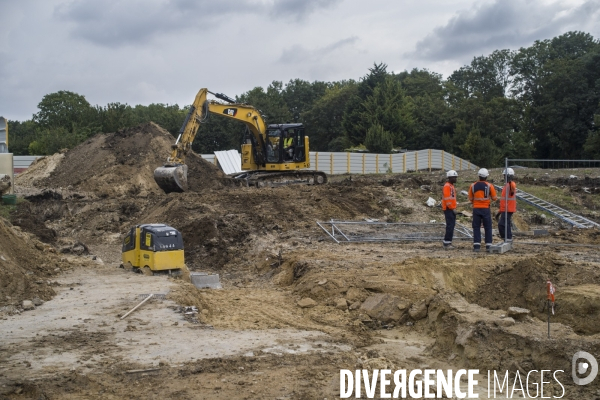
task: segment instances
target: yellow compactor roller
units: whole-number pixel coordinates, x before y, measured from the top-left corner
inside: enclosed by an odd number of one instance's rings
[[[165,224],[144,224],[133,227],[125,237],[123,241],[122,250],[122,267],[132,268],[138,272],[142,272],[147,275],[151,275],[157,273],[166,273],[179,275],[182,271],[186,269],[184,257],[184,249],[182,236],[179,231]]]
[[[187,190],[187,167],[185,163],[186,154],[190,151],[194,139],[201,123],[208,117],[209,113],[240,121],[246,125],[247,131],[241,150],[242,165],[241,169],[247,172],[235,177],[245,180],[250,186],[264,186],[270,184],[288,184],[292,183],[325,184],[328,176],[323,172],[306,170],[310,168],[309,139],[305,132],[303,124],[266,124],[259,111],[250,105],[238,103],[223,94],[213,93],[203,87],[198,93],[182,126],[167,163],[154,171],[155,182],[167,193],[174,192],[183,192]],[[206,99],[209,93],[226,103]]]

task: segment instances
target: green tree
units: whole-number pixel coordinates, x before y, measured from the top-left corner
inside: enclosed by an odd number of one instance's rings
[[[394,76],[398,80],[399,80],[407,96],[414,98],[423,96],[440,97],[440,98],[444,96],[444,91],[442,75],[425,69],[419,69],[415,68],[409,72],[404,71]]]
[[[35,153],[29,153],[29,147],[30,143],[35,140],[36,136],[37,136],[38,124],[30,120],[24,121],[24,122],[8,120],[7,122],[9,126],[9,151],[15,155],[20,155],[37,154]]]
[[[369,73],[363,77],[358,85],[356,95],[351,98],[347,103],[343,118],[342,125],[351,143],[357,145],[363,143],[365,138],[367,127],[364,123],[364,102],[368,97],[372,95],[376,87],[384,82],[388,76],[386,63],[374,64],[374,67],[369,69]]]
[[[248,104],[260,110],[267,124],[274,124],[294,122],[292,115],[282,95],[283,89],[282,81],[274,81],[268,86],[266,91],[261,87],[257,87],[241,95],[238,100],[240,102]]]
[[[311,109],[314,103],[325,94],[326,90],[332,85],[328,83],[317,81],[311,83],[307,81],[299,79],[295,79],[289,81],[281,92],[281,95],[292,117],[292,121],[300,123],[304,122],[304,114]]]
[[[177,104],[171,105],[159,103],[153,103],[147,106],[141,105],[136,105],[132,110],[134,115],[133,120],[135,125],[148,122],[154,122],[168,131],[174,136],[176,137],[182,125],[189,108],[185,109],[181,109]],[[126,113],[123,117],[127,122],[128,118]]]
[[[442,138],[444,134],[449,135],[453,128],[450,116],[448,103],[445,97],[447,91],[441,75],[424,69],[420,70],[415,68],[410,73],[405,71],[395,76],[400,82],[405,93],[411,100],[406,103],[405,112],[410,112],[411,128],[406,133],[406,147],[410,149],[433,148],[444,148]]]
[[[407,132],[410,132],[413,123],[411,114],[410,101],[405,98],[403,90],[400,83],[396,80],[388,76],[384,81],[380,83],[366,99],[363,103],[363,110],[360,114],[360,125],[365,132],[374,125],[381,125],[384,130],[392,135],[393,145],[403,145]]]
[[[120,129],[131,127],[136,125],[136,117],[132,107],[126,104],[118,103],[108,103],[104,108],[97,107],[97,112],[99,117],[99,121],[103,132],[115,132]]]
[[[90,132],[86,131],[79,131],[76,129],[69,131],[63,127],[58,127],[54,128],[45,128],[39,129],[34,140],[29,144],[28,148],[30,154],[39,155],[50,155],[58,152],[64,149],[69,149],[76,146],[87,138]]]
[[[79,129],[84,128],[97,132],[96,121],[96,111],[87,101],[84,96],[68,91],[58,91],[44,96],[38,106],[39,112],[33,115],[33,121],[37,123],[43,128],[64,128],[71,133],[77,126]]]
[[[356,81],[351,81],[334,82],[325,92],[312,106],[308,111],[303,114],[303,118],[306,128],[306,132],[310,139],[310,149],[316,151],[342,151],[351,145],[345,134],[342,122],[347,103],[357,92],[357,86]]]
[[[590,130],[584,146],[584,149],[587,156],[596,159],[600,159],[600,103],[598,107],[599,113],[594,116],[594,129]]]
[[[246,130],[245,125],[241,122],[233,120],[213,114],[209,114],[208,118],[200,125],[192,146],[194,151],[201,154],[211,153],[215,151],[228,150],[234,149],[239,151],[241,146],[243,137]]]
[[[511,87],[512,81],[510,73],[510,67],[514,54],[509,50],[497,50],[488,56],[475,57],[469,66],[465,66],[456,71],[449,77],[449,81],[453,83],[457,88],[461,89],[465,97],[475,97],[487,102],[499,97],[504,97]]]
[[[367,131],[365,141],[365,145],[370,152],[375,153],[387,154],[391,153],[393,145],[393,141],[392,136],[388,131],[384,130],[383,126],[379,124],[373,124]]]
[[[594,117],[600,97],[600,44],[591,35],[579,32],[570,32],[553,39],[535,43],[531,48],[521,49],[515,57],[513,71],[518,89],[517,96],[524,102],[525,116],[523,123],[524,130],[530,132],[534,141],[536,158],[579,158],[583,156],[584,147],[589,131],[593,129]]]

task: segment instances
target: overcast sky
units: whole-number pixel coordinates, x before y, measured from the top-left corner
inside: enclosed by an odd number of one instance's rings
[[[204,87],[233,97],[258,86],[266,87],[274,80],[286,82],[292,79],[331,81],[362,78],[374,63],[384,62],[390,71],[398,72],[415,68],[425,68],[447,76],[476,56],[485,55],[497,49],[516,49],[529,46],[536,40],[549,39],[568,31],[584,31],[600,39],[600,0],[494,0],[484,1],[460,0],[92,0],[0,0],[0,115],[12,120],[29,120],[44,95],[61,90],[69,90],[85,96],[91,104],[103,106],[110,102],[137,104],[163,103],[185,105],[192,102],[198,89]]]

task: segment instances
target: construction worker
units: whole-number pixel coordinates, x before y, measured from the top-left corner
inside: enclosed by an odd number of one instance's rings
[[[473,206],[473,219],[472,223],[473,231],[474,245],[473,252],[479,252],[481,245],[481,234],[480,229],[482,222],[484,227],[486,251],[489,252],[492,244],[492,220],[490,208],[490,203],[497,200],[496,192],[494,186],[487,182],[487,177],[490,175],[487,169],[483,168],[478,171],[479,180],[471,185],[468,193],[468,197]]]
[[[514,177],[514,170],[511,168],[506,168],[503,172],[505,182],[506,182],[502,190],[500,201],[500,207],[496,216],[497,220],[499,216],[498,226],[500,237],[507,242],[512,242],[511,220],[514,212],[516,212],[516,183],[513,181]],[[505,237],[505,232],[506,234],[506,240]],[[506,223],[505,217],[507,221]]]
[[[294,146],[294,141],[292,137],[290,137],[290,135],[289,131],[285,131],[284,142],[283,140],[284,159],[287,160],[292,160],[293,158]]]
[[[442,200],[442,209],[444,213],[446,224],[446,232],[444,237],[443,244],[445,250],[456,249],[452,244],[453,235],[456,221],[456,209],[457,205],[456,196],[456,191],[454,185],[456,183],[458,175],[456,171],[452,170],[447,172],[447,181],[443,187]]]

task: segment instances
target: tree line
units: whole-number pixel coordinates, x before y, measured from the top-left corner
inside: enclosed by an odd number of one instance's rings
[[[249,104],[259,109],[268,123],[296,122],[305,124],[312,151],[342,151],[362,148],[375,153],[389,153],[396,149],[441,149],[486,167],[503,165],[503,158],[579,159],[600,157],[600,42],[585,32],[569,32],[552,39],[537,41],[531,46],[517,50],[497,50],[486,56],[478,56],[445,79],[439,74],[422,68],[398,73],[388,72],[385,63],[374,64],[362,79],[328,82],[294,79],[285,84],[275,80],[266,88],[258,87],[235,97],[235,101]],[[82,95],[66,91],[60,91],[43,97],[33,118],[24,122],[10,121],[11,151],[16,154],[52,154],[64,148],[71,148],[97,133],[115,131],[150,121],[157,123],[176,136],[190,107],[164,104],[136,105],[110,103],[105,106],[91,106]],[[201,126],[193,144],[194,152],[203,153],[240,147],[245,129],[242,123],[211,115]]]

